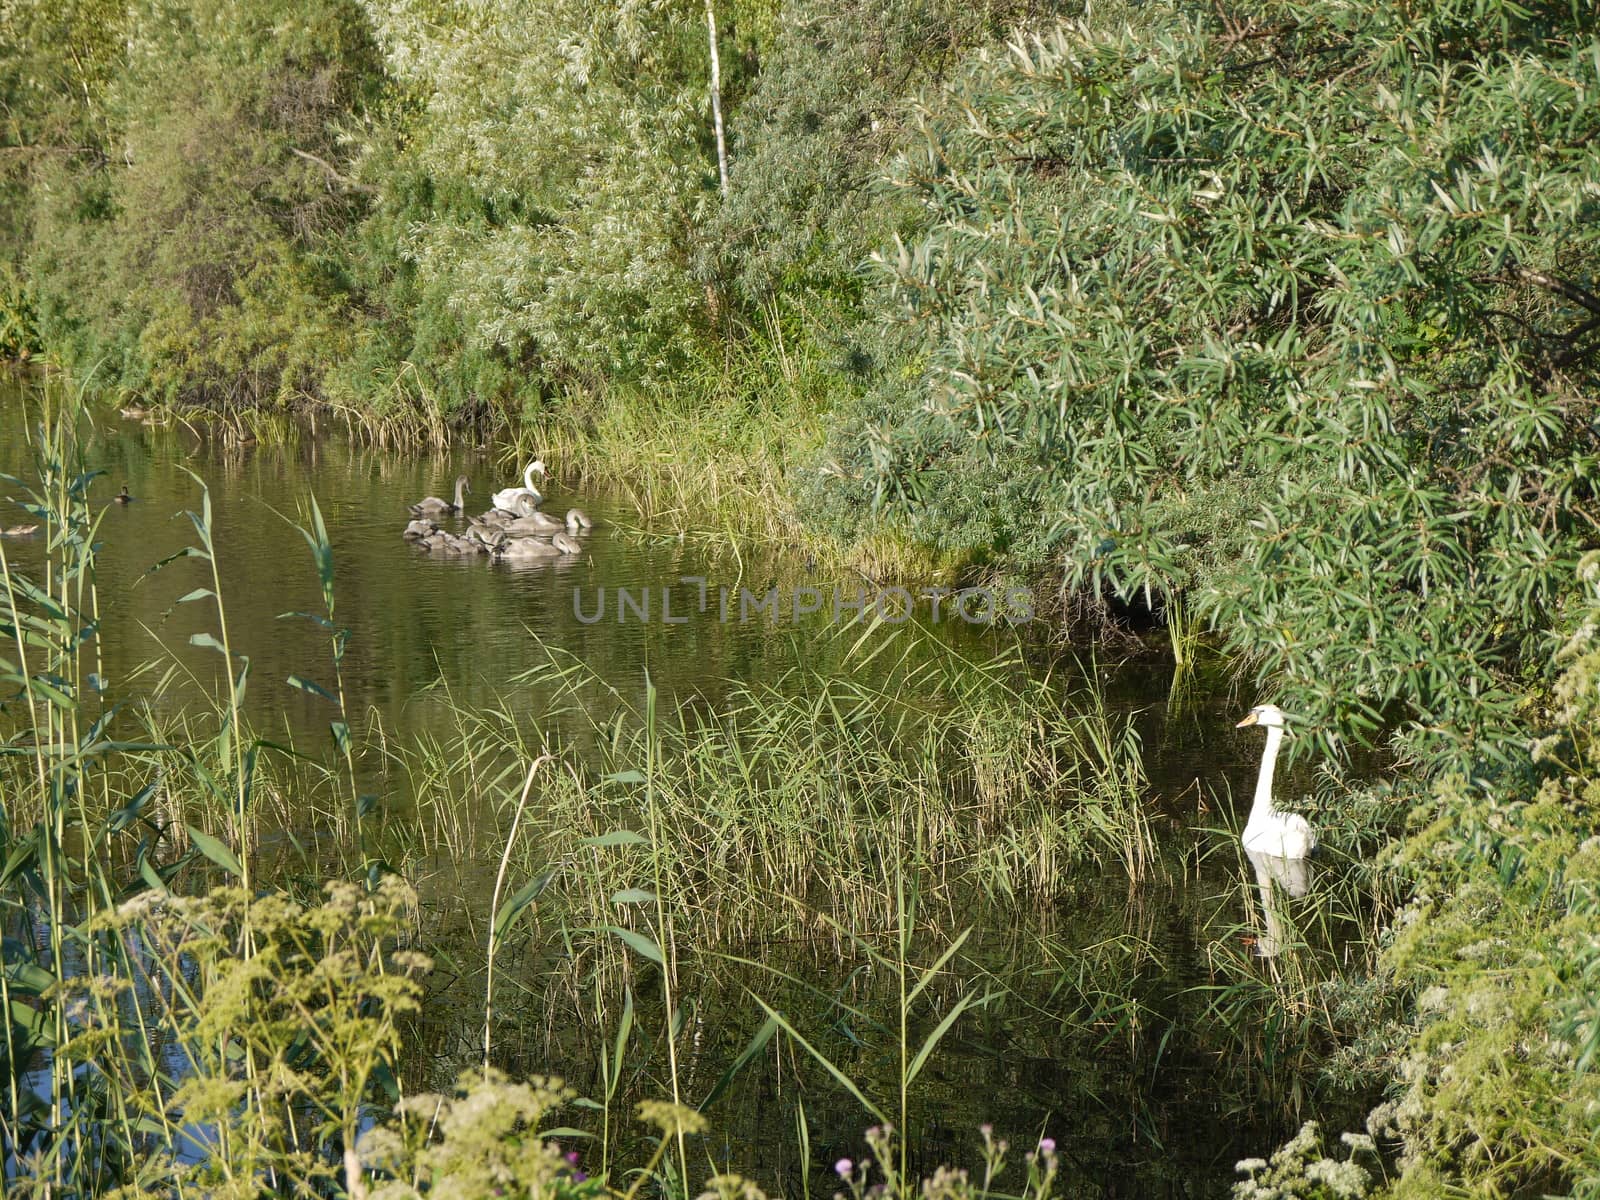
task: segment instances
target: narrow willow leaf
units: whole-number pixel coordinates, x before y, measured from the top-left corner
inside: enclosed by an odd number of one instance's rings
[[[598,836],[582,839],[579,845],[598,847],[611,847],[629,845],[647,845],[647,839],[635,832],[627,830],[614,830]]]
[[[659,965],[664,965],[664,958],[658,945],[651,939],[635,931],[608,925],[605,929],[642,956]]]
[[[207,858],[236,876],[242,878],[244,874],[242,866],[231,850],[220,840],[185,823],[185,827],[195,847]]]

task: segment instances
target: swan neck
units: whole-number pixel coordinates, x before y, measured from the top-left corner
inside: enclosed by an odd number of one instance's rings
[[[1275,765],[1283,737],[1283,730],[1269,725],[1251,815],[1251,822],[1273,814],[1272,793]]]

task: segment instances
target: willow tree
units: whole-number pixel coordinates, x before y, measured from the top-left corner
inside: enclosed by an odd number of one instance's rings
[[[1593,500],[1600,450],[1594,390],[1600,361],[1600,46],[1590,5],[1499,0],[1288,1],[1145,9],[1140,31],[1079,25],[1015,43],[924,115],[922,148],[899,163],[894,181],[925,209],[921,235],[882,257],[896,308],[921,350],[919,378],[849,461],[911,507],[937,501],[951,454],[1000,460],[1041,518],[1066,587],[1150,598],[1193,596],[1234,649],[1254,657],[1324,750],[1398,724],[1416,751],[1467,763],[1500,756],[1517,673],[1538,662],[1544,635],[1573,586],[1576,557],[1600,532]]]
[[[5,156],[16,202],[9,254],[28,282],[44,349],[88,379],[165,399],[252,403],[315,389],[326,357],[338,350],[344,298],[320,254],[362,211],[362,193],[348,178],[350,151],[338,131],[372,94],[378,63],[354,3],[129,0],[65,5],[13,0],[0,16],[0,81],[23,153]]]
[[[403,153],[388,182],[401,185],[409,173],[427,179],[426,199],[412,204],[397,247],[428,289],[428,304],[442,304],[460,319],[469,336],[546,379],[588,382],[663,374],[681,358],[699,320],[702,299],[683,270],[687,238],[702,208],[716,199],[716,160],[704,114],[708,95],[705,13],[698,5],[542,0],[532,6],[501,0],[469,4],[406,0],[367,6],[404,102]]]

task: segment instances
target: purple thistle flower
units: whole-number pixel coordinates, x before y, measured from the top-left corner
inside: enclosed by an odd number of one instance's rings
[[[834,1168],[837,1174],[842,1178],[848,1178],[853,1168],[853,1162],[848,1158],[841,1158],[835,1164]]]

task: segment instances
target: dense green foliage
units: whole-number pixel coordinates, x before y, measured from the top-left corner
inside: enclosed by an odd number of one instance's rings
[[[718,12],[720,75],[733,177],[721,195],[708,102],[710,59],[705,7],[695,3],[447,3],[234,6],[148,3],[60,6],[10,0],[0,21],[0,82],[10,126],[0,184],[14,204],[0,241],[27,294],[4,292],[5,330],[25,316],[35,342],[76,371],[131,396],[231,408],[299,397],[329,401],[359,416],[420,407],[444,415],[530,416],[554,398],[660,386],[684,374],[723,375],[736,342],[771,340],[779,357],[857,317],[862,259],[893,221],[886,211],[863,222],[860,211],[916,91],[1027,10],[1017,4],[737,3]]]
[[[346,344],[338,266],[325,251],[358,216],[335,162],[341,158],[337,123],[373,91],[376,61],[370,35],[353,5],[219,3],[188,6],[131,4],[116,12],[82,13],[66,31],[44,28],[4,59],[9,84],[24,73],[60,69],[51,100],[64,109],[79,90],[85,102],[20,148],[14,162],[26,172],[25,237],[39,339],[73,370],[145,397],[198,399],[230,407],[315,390]],[[118,34],[116,62],[98,77],[79,77],[78,35]],[[12,35],[44,20],[27,9],[4,26]]]
[[[1600,458],[1593,411],[1600,294],[1589,289],[1600,254],[1600,159],[1589,142],[1600,129],[1600,65],[1592,20],[1562,6],[1326,4],[1251,5],[1228,23],[1177,11],[1136,32],[1070,28],[1011,48],[926,118],[926,145],[900,163],[897,179],[929,209],[927,234],[887,258],[896,291],[927,352],[915,399],[872,447],[877,477],[925,504],[936,521],[969,446],[1026,456],[1009,467],[1047,515],[1017,535],[1053,540],[1071,583],[1149,595],[1194,588],[1233,647],[1263,662],[1327,751],[1344,738],[1404,721],[1416,750],[1494,754],[1519,671],[1569,589],[1577,553],[1594,539],[1593,482]]]
[[[1591,620],[1579,564],[1596,543],[1600,428],[1600,17],[1583,0],[1180,0],[1132,7],[756,0],[716,8],[731,171],[722,190],[710,114],[706,7],[691,3],[233,0],[0,1],[0,352],[39,352],[126,395],[227,408],[312,397],[360,415],[490,416],[619,465],[671,458],[688,474],[728,471],[727,496],[788,505],[790,525],[865,543],[890,528],[967,565],[1030,575],[1082,597],[1196,611],[1294,712],[1299,746],[1338,764],[1353,746],[1392,739],[1402,761],[1418,826],[1398,860],[1419,897],[1388,955],[1398,1003],[1423,988],[1425,1004],[1385,1028],[1403,1072],[1392,1125],[1405,1139],[1399,1189],[1558,1190],[1592,1177],[1594,1017],[1577,984],[1594,976],[1591,652],[1585,631],[1558,662],[1558,642]]]
[[[1545,734],[1523,750],[1517,775],[1476,784],[1458,776],[1445,780],[1419,805],[1419,832],[1397,854],[1397,866],[1414,878],[1415,897],[1400,918],[1384,961],[1390,977],[1419,992],[1413,1026],[1397,1071],[1404,1087],[1371,1118],[1372,1131],[1404,1138],[1400,1195],[1436,1196],[1453,1176],[1472,1180],[1481,1194],[1522,1190],[1591,1195],[1600,1184],[1600,1071],[1600,1015],[1594,981],[1600,966],[1600,837],[1596,836],[1600,778],[1595,755],[1600,746],[1600,562],[1590,555],[1580,570],[1587,601],[1556,661],[1564,669],[1538,722]]]

